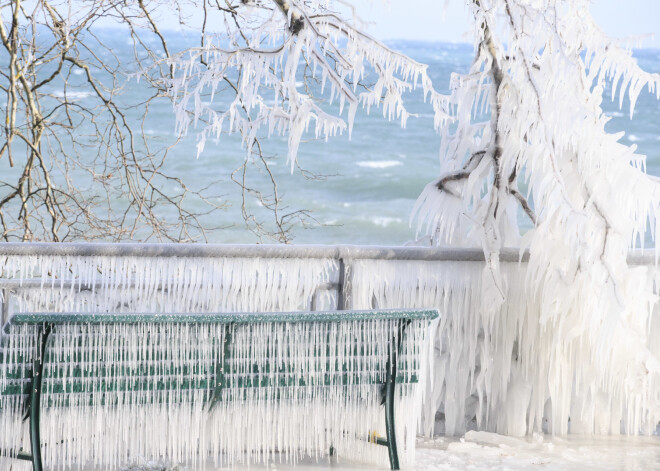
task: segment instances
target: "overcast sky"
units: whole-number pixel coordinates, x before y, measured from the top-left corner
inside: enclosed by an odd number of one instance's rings
[[[379,0],[352,0],[358,7],[359,15],[364,19],[373,20],[375,24],[370,27],[371,33],[380,39],[416,39],[432,41],[468,42],[465,33],[469,28],[469,17],[464,0],[449,0],[445,11],[445,0],[390,0],[386,2]],[[613,37],[624,37],[653,33],[654,37],[643,40],[642,47],[660,48],[660,0],[592,0],[592,13],[604,31]]]

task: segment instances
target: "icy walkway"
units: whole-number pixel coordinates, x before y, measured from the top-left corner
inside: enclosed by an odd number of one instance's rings
[[[523,470],[556,471],[642,471],[660,469],[660,436],[650,437],[584,437],[572,436],[568,439],[538,436],[526,439],[520,439],[482,432],[469,432],[463,439],[438,438],[433,440],[419,439],[417,446],[417,461],[414,471],[452,471],[456,470],[477,471],[516,471]],[[335,471],[382,470],[379,468],[350,463],[345,460],[335,461],[317,463],[303,463],[296,466],[282,465],[239,467],[234,470],[324,471],[330,469]],[[155,471],[164,469],[157,466],[131,467],[131,471]],[[186,471],[181,467],[168,468],[173,471]],[[205,471],[215,470],[211,467]]]

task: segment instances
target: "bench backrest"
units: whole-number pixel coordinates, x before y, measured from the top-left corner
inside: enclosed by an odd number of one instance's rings
[[[416,385],[422,372],[428,323],[439,314],[432,310],[385,310],[381,311],[344,311],[301,313],[219,314],[75,314],[31,313],[14,315],[3,333],[0,354],[0,425],[20,422],[29,388],[33,361],[39,354],[41,343],[46,342],[43,372],[43,421],[68,419],[67,428],[52,422],[44,428],[53,431],[51,439],[73,444],[83,439],[89,452],[77,456],[78,460],[90,459],[100,465],[119,459],[120,452],[101,451],[102,443],[84,438],[96,419],[111,423],[118,436],[131,437],[130,455],[158,456],[167,451],[168,456],[192,457],[196,452],[204,456],[235,455],[230,461],[242,460],[237,455],[271,454],[305,440],[294,437],[310,426],[328,436],[320,440],[337,444],[364,427],[364,420],[377,420],[372,414],[388,372],[396,374],[400,402],[418,402]],[[71,460],[65,446],[48,446],[45,453],[55,460]],[[275,437],[267,447],[250,435],[263,433],[270,428]],[[138,422],[145,419],[155,421],[149,432],[135,432]],[[222,430],[222,423],[244,424],[231,434]],[[173,444],[172,435],[183,429],[182,437]],[[208,423],[209,417],[216,417],[216,423]],[[157,421],[167,433],[161,434]]]

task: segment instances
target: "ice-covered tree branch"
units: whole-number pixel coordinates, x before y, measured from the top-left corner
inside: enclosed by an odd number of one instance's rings
[[[259,139],[280,135],[288,141],[287,161],[292,171],[299,167],[299,147],[303,139],[327,139],[346,132],[350,136],[356,111],[360,104],[368,109],[380,107],[385,117],[399,120],[403,126],[410,115],[404,105],[404,95],[419,85],[436,110],[443,110],[440,96],[436,93],[423,65],[389,48],[360,29],[359,22],[343,2],[306,2],[271,0],[259,2],[229,2],[207,5],[209,16],[213,11],[222,18],[224,27],[205,34],[199,47],[172,53],[160,63],[144,68],[141,75],[167,91],[174,102],[176,117],[176,131],[179,136],[196,134],[198,154],[204,152],[208,141],[219,142],[225,134],[239,134],[247,156],[245,162],[263,162],[260,166],[266,174],[270,174]],[[256,196],[260,206],[279,212],[280,200],[273,179],[270,196],[264,201],[264,193],[254,188],[242,188],[243,194]],[[279,229],[269,235],[256,222],[244,201],[244,217],[256,231],[283,241],[288,240]],[[171,78],[160,74],[161,63],[174,72]],[[283,223],[275,216],[275,226],[280,229]],[[241,187],[246,178],[233,178]],[[304,215],[305,211],[294,210],[293,214]],[[447,116],[438,112],[439,120]]]
[[[635,148],[618,143],[621,134],[609,134],[604,127],[608,120],[600,106],[607,81],[622,105],[625,92],[629,98],[631,117],[637,97],[645,86],[658,97],[659,75],[641,71],[630,52],[603,34],[590,16],[588,1],[475,0],[470,4],[474,20],[475,59],[468,73],[452,77],[451,94],[445,98],[452,117],[441,125],[441,177],[428,185],[418,201],[415,212],[421,231],[426,225],[436,244],[483,246],[486,256],[480,304],[485,335],[484,344],[503,341],[500,333],[488,331],[494,316],[507,315],[507,281],[499,264],[498,251],[505,246],[528,245],[530,252],[524,299],[514,301],[526,306],[518,325],[541,326],[535,335],[521,332],[512,337],[519,349],[511,354],[509,391],[534,391],[523,399],[538,417],[545,414],[541,406],[552,407],[552,433],[567,433],[569,415],[573,424],[579,424],[586,403],[601,394],[617,403],[606,412],[612,430],[618,431],[618,418],[624,409],[629,418],[622,427],[629,432],[652,429],[660,416],[658,406],[638,407],[639,385],[650,396],[656,395],[657,372],[638,368],[640,359],[655,361],[648,328],[656,294],[639,271],[626,265],[628,250],[642,246],[648,233],[657,236],[656,222],[660,213],[660,189],[655,179],[645,175],[644,157],[635,154]],[[497,425],[497,429],[508,433],[534,430],[538,426],[530,422],[514,425],[510,417]],[[480,403],[491,401],[480,388],[474,392]],[[475,368],[474,383],[489,380]],[[556,375],[568,371],[570,386]],[[641,340],[632,347],[631,335]],[[511,401],[522,400],[512,392]],[[549,351],[536,352],[544,344]],[[543,362],[543,372],[534,370]]]

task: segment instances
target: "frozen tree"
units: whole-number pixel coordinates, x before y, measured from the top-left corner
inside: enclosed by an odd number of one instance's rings
[[[646,269],[629,267],[626,260],[630,248],[643,247],[646,233],[655,234],[660,201],[658,182],[646,174],[644,157],[619,142],[621,134],[608,134],[601,102],[606,89],[632,112],[643,87],[660,94],[660,77],[640,70],[627,47],[603,34],[590,15],[588,0],[472,0],[466,3],[474,18],[475,57],[468,74],[453,74],[449,96],[436,93],[423,67],[367,36],[344,2],[274,0],[236,3],[222,11],[230,16],[224,31],[198,48],[169,58],[173,76],[164,83],[175,102],[178,131],[183,134],[197,122],[200,152],[208,139],[224,132],[240,132],[249,157],[258,148],[260,135],[283,134],[289,139],[288,163],[296,167],[299,144],[305,133],[324,138],[351,129],[356,106],[382,106],[385,117],[407,120],[402,94],[420,82],[434,112],[441,148],[442,175],[425,188],[414,211],[420,230],[426,227],[435,245],[482,246],[486,260],[479,286],[477,309],[463,317],[478,327],[476,344],[462,338],[473,349],[466,357],[477,357],[467,376],[473,379],[466,393],[477,398],[477,425],[515,435],[540,430],[546,418],[553,433],[567,433],[570,421],[573,431],[619,432],[619,422],[627,432],[652,431],[660,418],[660,404],[657,390],[660,368],[649,337],[656,292]],[[500,251],[507,245],[529,250],[530,257],[521,274],[505,273],[500,266]],[[235,92],[228,107],[200,99],[203,93],[213,92],[225,81]],[[488,366],[493,356],[505,358],[500,371]],[[512,403],[524,413],[498,416],[497,410],[508,411]],[[365,88],[361,82],[367,72],[375,75],[375,84]],[[513,300],[514,283],[525,285]],[[462,425],[448,427],[449,433],[461,432]]]
[[[191,129],[197,134],[199,154],[203,151],[209,139],[218,141],[222,134],[240,134],[245,150],[245,160],[231,178],[241,186],[243,197],[243,216],[249,229],[284,242],[292,222],[306,220],[306,212],[282,213],[278,187],[263,149],[261,140],[274,136],[284,136],[288,142],[287,162],[291,168],[305,170],[298,160],[298,151],[302,139],[326,139],[341,133],[351,133],[354,118],[358,105],[369,109],[379,107],[386,118],[399,120],[404,127],[410,115],[404,107],[403,94],[419,86],[433,107],[440,107],[440,97],[434,90],[425,66],[389,48],[366,33],[362,21],[347,2],[319,0],[301,2],[280,0],[223,2],[205,5],[203,24],[224,25],[207,33],[203,27],[201,46],[170,55],[165,62],[173,73],[168,77],[156,75],[175,103],[177,133],[183,137]],[[272,210],[276,227],[269,230],[251,211],[246,201],[250,196],[256,198],[260,206]],[[247,174],[253,165],[269,176],[272,186],[269,191],[251,186]],[[151,68],[143,72],[152,79]]]
[[[618,143],[623,133],[608,134],[601,102],[605,93],[629,107],[631,118],[639,93],[645,88],[660,95],[660,76],[640,70],[628,49],[602,32],[589,13],[590,1],[524,0],[474,0],[468,4],[474,18],[475,59],[467,74],[454,74],[445,106],[452,114],[440,129],[442,175],[424,189],[416,209],[420,226],[426,224],[436,244],[482,246],[487,260],[482,278],[479,319],[486,339],[481,372],[473,372],[477,382],[485,380],[487,357],[504,337],[514,338],[511,365],[501,380],[506,384],[500,404],[515,403],[526,412],[516,422],[491,420],[489,427],[512,434],[539,430],[544,410],[553,433],[566,433],[570,422],[572,431],[618,433],[620,420],[626,433],[653,432],[660,416],[658,385],[660,366],[650,334],[657,291],[645,268],[628,266],[626,258],[630,249],[644,247],[646,233],[656,236],[660,202],[658,179],[645,173],[645,156],[635,154],[636,147]],[[529,248],[530,258],[522,279],[525,293],[518,306],[505,305],[512,280],[503,275],[499,262],[500,250],[506,246]],[[506,323],[494,319],[518,310],[518,317]],[[510,331],[492,329],[494,323]]]
[[[175,102],[177,136],[184,138],[193,124],[199,153],[210,139],[216,140],[223,134],[239,134],[246,150],[230,177],[241,188],[245,226],[261,237],[287,243],[293,226],[311,219],[304,207],[290,210],[283,203],[263,139],[278,134],[288,139],[288,163],[309,178],[315,177],[296,161],[301,138],[319,139],[350,132],[357,106],[381,107],[384,115],[405,125],[409,115],[403,105],[402,94],[420,84],[433,102],[435,95],[424,66],[392,50],[368,35],[349,5],[337,1],[288,2],[281,0],[238,1],[188,0],[150,2],[102,0],[81,3],[68,0],[15,1],[0,5],[2,50],[1,97],[6,103],[4,134],[0,147],[6,173],[0,180],[0,237],[9,240],[133,239],[186,240],[205,239],[209,221],[203,216],[224,206],[208,189],[196,189],[167,171],[166,160],[176,142],[159,146],[143,132],[154,107],[167,97]],[[99,34],[99,24],[120,27],[133,46],[134,61],[123,60]],[[162,29],[163,20],[176,15],[189,40],[173,41]],[[139,100],[130,102],[126,89],[133,80],[143,86]],[[264,174],[271,183],[265,187],[255,186],[249,172]],[[252,212],[255,205],[273,214],[269,221]],[[180,188],[174,192],[162,192],[163,186]]]

